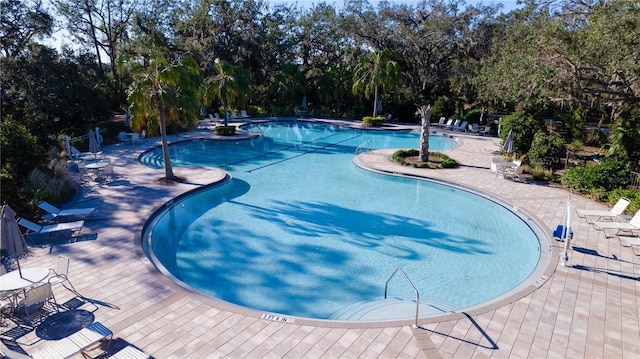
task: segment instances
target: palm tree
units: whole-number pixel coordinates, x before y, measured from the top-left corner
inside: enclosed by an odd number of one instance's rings
[[[207,78],[202,87],[202,94],[203,100],[208,102],[218,97],[222,102],[224,115],[224,126],[227,126],[228,120],[228,108],[230,103],[235,102],[239,102],[240,106],[244,104],[243,100],[250,90],[249,86],[250,80],[250,74],[248,70],[235,66],[224,60],[217,58],[214,61],[214,66],[215,74]]]
[[[165,178],[169,181],[180,180],[173,173],[169,153],[167,135],[167,123],[179,121],[191,129],[199,115],[200,104],[197,97],[197,91],[202,81],[197,64],[193,60],[185,58],[180,61],[170,61],[164,53],[152,43],[144,65],[130,60],[131,72],[134,80],[128,89],[128,99],[131,125],[137,132],[146,126],[149,134],[153,134],[159,130],[162,140],[162,149],[165,168]]]
[[[416,114],[421,116],[421,127],[420,148],[420,152],[419,156],[421,162],[428,162],[429,154],[429,139],[430,125],[431,111],[431,107],[427,105],[423,105],[417,110]]]
[[[372,93],[374,96],[373,117],[377,116],[380,89],[385,87],[390,90],[398,86],[402,80],[402,76],[399,67],[398,62],[394,60],[397,56],[397,53],[388,49],[380,51],[373,51],[366,55],[359,57],[354,70],[354,80],[352,90],[354,94],[364,92],[365,98],[369,99]]]

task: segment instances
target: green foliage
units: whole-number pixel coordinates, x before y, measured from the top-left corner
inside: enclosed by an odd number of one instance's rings
[[[628,158],[632,163],[634,167],[640,167],[640,108],[636,108],[629,116],[625,116],[621,118],[614,124],[610,138],[611,144],[609,148],[609,155],[615,155],[621,158]]]
[[[235,135],[236,131],[236,127],[234,126],[226,126],[222,125],[224,126],[217,126],[215,127],[215,131],[216,135],[225,136],[230,136]]]
[[[429,152],[429,157],[436,157],[442,160],[439,162],[431,162],[431,161],[420,163],[408,163],[405,158],[412,157],[416,157],[420,155],[420,151],[416,149],[409,149],[407,150],[399,150],[393,153],[392,160],[403,165],[410,165],[417,168],[452,168],[457,166],[457,162],[446,155],[439,152]]]
[[[440,117],[444,117],[449,118],[454,114],[455,110],[455,105],[454,101],[450,98],[446,96],[440,96],[434,101],[434,105],[432,107],[432,119],[439,119]]]
[[[582,150],[584,147],[584,143],[580,140],[573,140],[569,146],[569,147],[572,151],[577,152],[582,151]]]
[[[604,132],[599,129],[595,128],[597,129],[592,129],[587,131],[584,136],[584,141],[586,145],[599,147],[600,146],[606,143],[607,139],[607,137]]]
[[[470,123],[479,123],[480,117],[482,113],[482,109],[472,109],[463,116],[463,120],[467,121]]]
[[[581,138],[584,131],[585,125],[584,110],[580,107],[573,111],[567,116],[563,116],[563,122],[564,126],[569,132],[572,138]]]
[[[561,183],[568,188],[599,198],[606,198],[608,192],[612,191],[617,188],[624,188],[627,184],[630,172],[625,162],[614,158],[607,158],[597,165],[582,167],[578,167],[567,169],[565,173],[561,178]]]
[[[39,144],[35,136],[31,135],[25,126],[13,120],[12,116],[7,116],[0,124],[0,140],[1,145],[0,156],[2,164],[2,171],[7,173],[19,183],[25,179],[31,170],[44,162],[45,151]]]
[[[383,125],[385,118],[382,116],[373,117],[369,116],[366,116],[362,118],[364,126],[368,126],[379,127]]]
[[[534,137],[537,132],[545,130],[543,121],[535,118],[532,114],[529,114],[522,111],[521,111],[502,117],[500,121],[502,127],[500,135],[504,141],[510,130],[513,130],[514,148],[516,153],[526,153],[530,150]]]
[[[533,142],[531,143],[531,147],[528,153],[530,164],[534,167],[538,167],[546,169],[552,169],[554,164],[559,162],[561,158],[565,155],[564,140],[554,135],[543,132],[537,132],[534,136]]]
[[[58,174],[45,167],[41,166],[34,169],[31,172],[28,177],[28,181],[33,191],[33,203],[37,203],[44,200],[54,203],[60,203],[71,199],[76,190],[75,184],[65,173],[64,175]]]
[[[402,84],[403,77],[398,60],[400,56],[398,52],[388,49],[384,49],[380,51],[373,51],[358,58],[354,68],[352,92],[355,94],[364,93],[365,98],[369,99],[373,94],[374,104],[373,117],[377,116],[377,105],[381,90],[391,91]]]

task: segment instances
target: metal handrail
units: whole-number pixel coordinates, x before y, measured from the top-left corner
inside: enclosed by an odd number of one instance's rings
[[[370,140],[367,140],[359,145],[356,149],[355,152],[356,155],[364,152],[368,152],[368,151],[372,150],[372,144]]]
[[[416,307],[415,322],[413,326],[414,328],[418,328],[419,304],[420,305],[419,293],[417,289],[409,278],[405,272],[401,267],[397,267],[395,271],[393,273],[389,278],[385,284],[384,298],[386,299],[387,297],[387,292],[388,284],[389,282],[398,271],[401,271],[405,278],[408,282],[413,288],[415,292],[416,296]]]

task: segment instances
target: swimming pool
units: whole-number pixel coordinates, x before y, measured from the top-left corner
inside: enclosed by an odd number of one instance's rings
[[[356,167],[351,163],[356,147],[369,140],[376,147],[406,148],[418,146],[418,132],[366,132],[310,123],[262,124],[263,136],[250,141],[227,142],[211,141],[187,141],[171,146],[171,157],[175,166],[194,164],[223,167],[234,176],[229,182],[181,199],[155,217],[145,238],[148,252],[157,266],[188,286],[225,301],[261,311],[299,317],[346,320],[377,320],[411,318],[416,305],[392,309],[389,303],[413,303],[415,296],[409,284],[397,276],[390,283],[390,300],[383,300],[385,282],[397,267],[402,268],[420,292],[421,316],[463,310],[504,295],[530,276],[540,258],[540,244],[531,224],[499,203],[462,189],[432,182],[367,172]],[[161,167],[161,157],[155,149],[142,155],[141,162]],[[434,138],[433,148],[440,140],[444,146],[455,144],[450,137]]]

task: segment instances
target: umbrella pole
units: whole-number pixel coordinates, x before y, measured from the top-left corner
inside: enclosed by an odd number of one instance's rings
[[[565,217],[564,232],[564,248],[562,256],[562,266],[569,267],[569,253],[571,237],[570,217],[571,197],[569,196],[567,201],[567,205]]]

